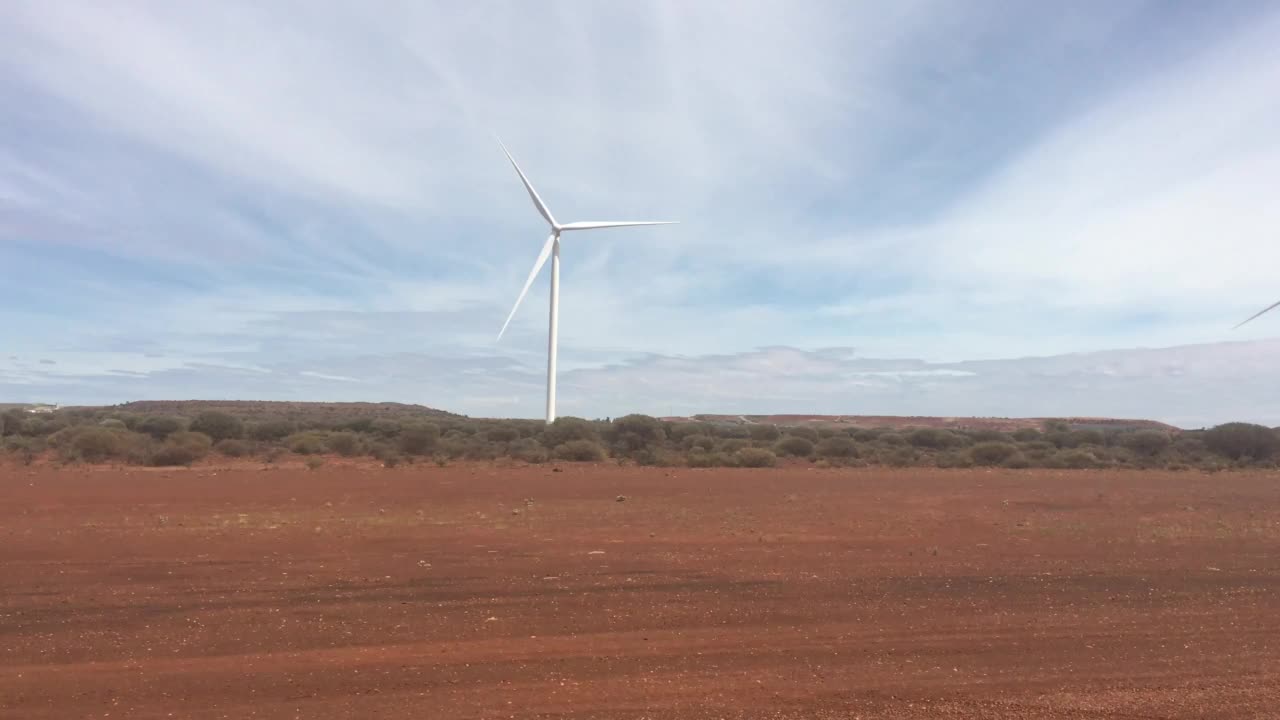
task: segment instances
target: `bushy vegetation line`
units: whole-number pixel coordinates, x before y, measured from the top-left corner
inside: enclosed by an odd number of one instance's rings
[[[290,455],[304,456],[311,467],[320,467],[320,456],[373,457],[390,467],[404,462],[512,459],[528,463],[613,461],[658,466],[719,467],[772,467],[781,462],[807,462],[821,467],[877,465],[903,467],[1118,468],[1219,469],[1280,466],[1280,431],[1246,423],[1229,423],[1209,429],[1170,434],[1159,430],[1085,430],[1061,421],[1048,421],[1041,430],[1023,429],[1011,434],[929,428],[906,430],[729,424],[696,422],[671,423],[638,414],[605,421],[565,417],[548,426],[539,421],[485,420],[456,417],[347,417],[295,419],[279,417],[243,417],[217,410],[201,412],[190,418],[132,413],[109,407],[34,414],[12,409],[0,415],[4,449],[26,463],[48,454],[63,462],[114,463],[162,466],[189,465],[212,454],[271,463]]]

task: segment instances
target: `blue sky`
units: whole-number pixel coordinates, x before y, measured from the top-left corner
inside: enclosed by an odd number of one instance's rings
[[[1193,426],[1240,418],[1280,425],[1280,313],[1231,331],[1233,324],[1280,297],[1280,202],[1280,8],[1269,2],[931,2],[397,2],[13,2],[0,27],[0,398],[73,403],[192,397],[412,401],[476,415],[540,415],[545,354],[545,275],[500,343],[494,339],[546,232],[491,134],[499,132],[559,219],[680,219],[681,225],[566,235],[564,247],[561,413],[595,417],[630,412],[803,412],[1013,415],[1116,414],[1159,418]]]

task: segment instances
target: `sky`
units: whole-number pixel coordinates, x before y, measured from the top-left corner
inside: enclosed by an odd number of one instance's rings
[[[568,233],[562,247],[559,413],[573,415],[767,413],[1146,417],[1193,428],[1238,419],[1280,425],[1280,310],[1235,330],[1232,326],[1280,297],[1280,7],[1274,3],[1114,0],[1051,4],[1007,0],[512,2],[274,0],[200,3],[10,0],[0,25],[0,401],[81,404],[186,398],[407,401],[477,416],[541,417],[544,403],[548,277],[545,270],[500,342],[495,338],[548,232],[494,138],[500,135],[559,220],[680,220],[678,225]]]

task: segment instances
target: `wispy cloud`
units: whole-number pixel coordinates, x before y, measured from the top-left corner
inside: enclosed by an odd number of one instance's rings
[[[1262,338],[1277,332],[1264,318],[1231,334],[1231,325],[1279,297],[1276,187],[1280,187],[1280,11],[1265,2],[1176,6],[1139,0],[1058,7],[928,0],[882,5],[832,2],[448,3],[225,2],[211,5],[18,1],[0,28],[0,312],[13,351],[79,369],[63,377],[95,377],[82,363],[133,368],[152,384],[111,387],[190,396],[206,392],[439,392],[464,406],[536,413],[545,339],[541,284],[500,346],[492,340],[542,239],[542,226],[490,135],[500,131],[555,212],[565,218],[671,217],[683,224],[566,239],[562,338],[566,401],[588,377],[619,413],[653,395],[641,382],[625,383],[637,355],[760,359],[756,347],[857,347],[861,355],[941,363]],[[913,388],[964,381],[930,368],[904,368],[851,377],[849,388],[886,387],[883,411],[917,406]],[[222,386],[223,366],[295,373],[296,383]],[[731,405],[731,388],[695,393],[704,364],[687,365],[690,397]],[[459,383],[421,384],[399,365],[411,358]],[[1099,379],[1098,392],[1077,391],[1082,403],[1107,404],[1117,391]],[[182,365],[158,367],[101,353],[152,354]],[[354,357],[397,381],[369,385]],[[58,393],[91,394],[93,381],[77,382]]]

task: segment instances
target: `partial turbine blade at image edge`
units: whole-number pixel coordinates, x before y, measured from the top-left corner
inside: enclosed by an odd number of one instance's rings
[[[539,272],[546,262],[550,255],[555,241],[555,235],[553,234],[548,237],[511,311],[496,339],[500,340]]]
[[[1238,324],[1233,329],[1239,328],[1264,314],[1280,306],[1280,301],[1279,301],[1267,307]]]

